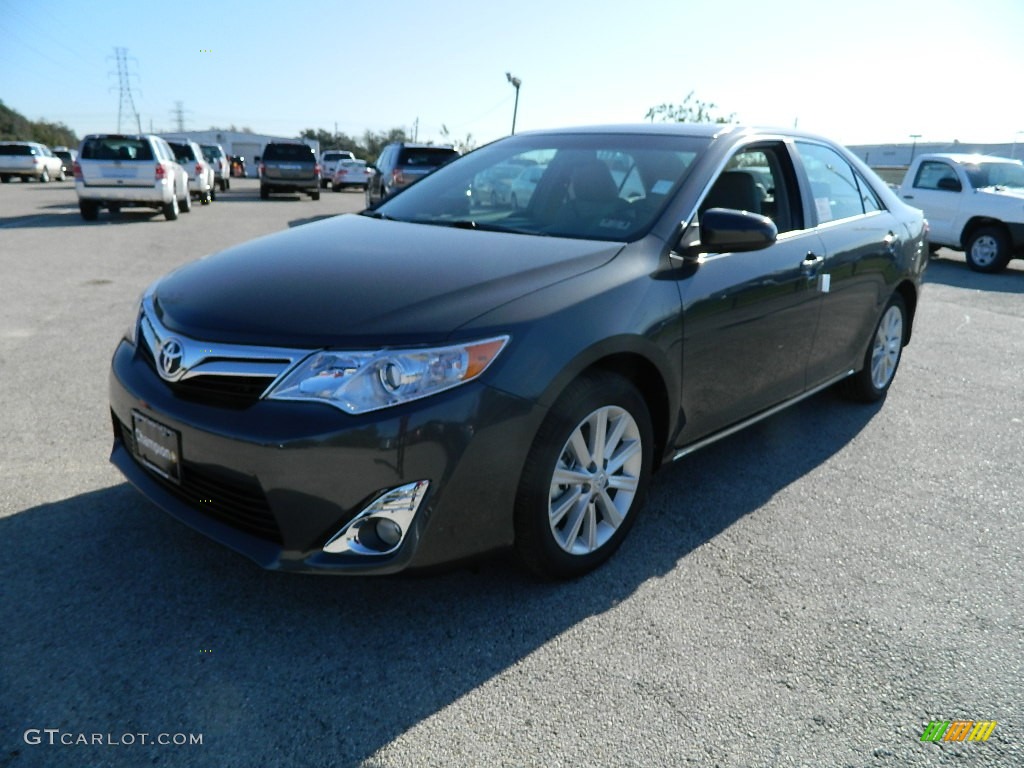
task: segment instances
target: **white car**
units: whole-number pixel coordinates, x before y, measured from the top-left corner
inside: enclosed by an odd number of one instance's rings
[[[200,145],[204,157],[214,170],[215,181],[221,191],[225,191],[230,188],[230,172],[228,158],[220,144],[213,144],[211,145]]]
[[[196,142],[187,140],[169,140],[168,143],[175,155],[177,161],[185,170],[188,175],[188,186],[191,195],[199,200],[202,205],[207,205],[216,198],[215,175],[213,168],[206,160],[200,147]]]
[[[331,187],[334,192],[340,192],[343,188],[353,187],[364,190],[367,188],[370,171],[367,167],[366,162],[362,160],[343,160],[338,163],[337,168],[331,178]]]
[[[95,220],[102,206],[116,214],[122,207],[146,207],[162,210],[168,220],[176,219],[180,211],[188,212],[191,208],[187,173],[177,162],[173,151],[165,140],[154,135],[93,134],[85,137],[80,145],[77,161],[74,166],[75,186],[82,218],[88,221]]]
[[[351,151],[343,150],[327,150],[322,152],[320,160],[321,170],[321,188],[325,188],[333,177],[341,162],[356,159],[354,155]]]
[[[898,192],[907,203],[923,210],[929,224],[929,239],[932,250],[942,246],[964,251],[967,265],[977,272],[994,273],[1003,270],[1012,258],[1024,258],[1024,165],[1019,160],[990,156],[948,153],[918,155],[909,167]]]
[[[26,183],[31,177],[44,184],[52,179],[63,181],[65,177],[61,159],[55,156],[47,146],[36,142],[6,141],[0,143],[0,182],[7,183],[14,177],[18,177]]]

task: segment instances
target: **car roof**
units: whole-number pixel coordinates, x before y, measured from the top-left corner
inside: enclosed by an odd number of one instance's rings
[[[923,159],[946,159],[961,164],[968,164],[972,165],[987,162],[998,162],[1022,164],[1021,160],[992,155],[986,155],[978,153],[926,153],[918,156]]]

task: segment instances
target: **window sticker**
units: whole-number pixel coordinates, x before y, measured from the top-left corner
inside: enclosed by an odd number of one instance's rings
[[[652,194],[663,195],[669,192],[673,184],[672,180],[658,180],[653,184],[651,191]]]
[[[830,201],[828,197],[815,197],[815,203],[818,217],[820,222],[832,221],[832,215]]]

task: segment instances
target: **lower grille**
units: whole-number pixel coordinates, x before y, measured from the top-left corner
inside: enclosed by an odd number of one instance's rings
[[[198,465],[183,461],[181,465],[181,484],[176,484],[150,471],[149,475],[164,488],[194,509],[209,517],[256,537],[279,544],[283,543],[281,533],[262,488],[252,478],[230,477]],[[136,461],[135,442],[131,427],[115,418],[118,436]]]

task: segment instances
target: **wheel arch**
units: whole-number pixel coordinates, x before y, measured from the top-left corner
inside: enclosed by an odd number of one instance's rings
[[[907,321],[905,325],[903,346],[905,346],[910,343],[918,301],[918,291],[914,284],[909,280],[905,280],[896,286],[895,293],[899,294],[903,300],[907,313]]]
[[[654,361],[653,356],[636,350],[636,339],[633,339],[634,348],[614,348],[618,345],[582,356],[565,368],[548,387],[540,399],[548,408],[576,380],[590,373],[605,372],[619,375],[629,381],[637,389],[647,406],[652,422],[655,443],[653,455],[654,469],[659,466],[667,448],[672,428],[672,415],[678,408],[678,394],[673,398],[668,382],[667,367]]]
[[[993,226],[998,227],[1004,230],[1009,238],[1010,233],[1005,222],[1000,219],[986,216],[974,216],[966,222],[960,236],[960,245],[961,249],[966,250],[969,241],[974,232],[983,227]]]

